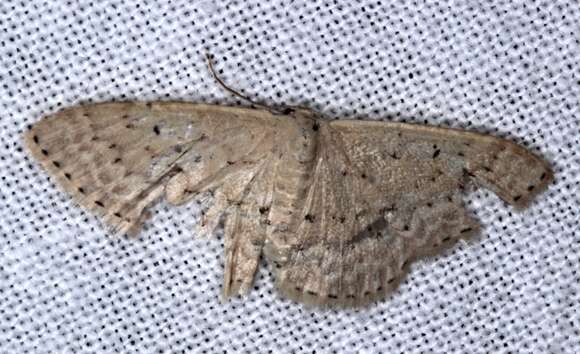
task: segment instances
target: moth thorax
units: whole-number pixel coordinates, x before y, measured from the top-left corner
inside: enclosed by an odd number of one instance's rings
[[[296,159],[296,162],[303,164],[311,161],[315,158],[318,145],[318,140],[320,125],[319,121],[310,114],[304,114],[300,112],[297,115],[293,116],[292,122],[294,123],[291,136],[287,138],[287,152]]]
[[[271,226],[269,230],[270,238],[276,245],[281,247],[285,243],[286,235],[294,232],[299,223],[303,218],[300,212],[307,198],[308,186],[315,168],[317,153],[319,146],[319,128],[317,121],[307,117],[296,117],[290,123],[293,127],[288,129],[285,138],[284,150],[281,155],[277,170],[273,200],[270,215]]]

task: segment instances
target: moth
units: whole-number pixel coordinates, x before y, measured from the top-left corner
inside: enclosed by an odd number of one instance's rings
[[[462,198],[468,184],[483,186],[517,208],[523,208],[552,181],[553,174],[545,161],[510,141],[473,132],[411,124],[356,120],[330,120],[310,109],[298,107],[277,110],[260,107],[247,108],[184,102],[112,102],[84,105],[66,109],[44,118],[25,133],[26,146],[32,155],[76,202],[96,214],[118,233],[137,234],[148,216],[147,207],[164,196],[170,204],[181,205],[210,192],[214,202],[201,221],[197,234],[210,235],[222,220],[224,224],[225,249],[223,297],[249,293],[262,254],[272,266],[278,289],[287,297],[303,303],[327,306],[362,306],[384,297],[395,289],[413,260],[440,252],[444,248],[478,231],[479,223],[465,211]]]

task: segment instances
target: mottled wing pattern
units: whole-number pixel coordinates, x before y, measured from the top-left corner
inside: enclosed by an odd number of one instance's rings
[[[65,191],[71,194],[78,203],[103,217],[104,221],[120,232],[134,233],[138,231],[142,222],[147,216],[145,208],[166,191],[169,201],[175,204],[184,203],[200,191],[215,190],[226,182],[233,184],[244,179],[243,171],[250,173],[255,170],[254,163],[271,152],[273,125],[270,113],[257,110],[246,110],[229,107],[173,102],[142,103],[138,102],[120,102],[79,106],[61,111],[38,122],[26,133],[25,141],[32,154],[51,174]]]
[[[467,214],[462,204],[461,189],[471,180],[496,192],[501,198],[518,207],[525,206],[532,196],[544,188],[552,177],[549,167],[540,159],[511,142],[474,133],[404,124],[355,121],[336,121],[321,127],[318,157],[304,209],[301,215],[303,219],[294,239],[276,265],[277,286],[288,296],[298,301],[320,305],[340,305],[355,306],[368,303],[386,295],[397,285],[410,261],[418,257],[434,253],[461,237],[465,237],[477,230],[479,224]]]

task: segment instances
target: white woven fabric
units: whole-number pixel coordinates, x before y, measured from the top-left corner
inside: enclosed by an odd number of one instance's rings
[[[90,1],[2,0],[0,8],[0,353],[131,353],[225,352],[238,353],[471,352],[580,353],[580,216],[580,41],[580,3],[576,0],[432,1],[260,1],[120,0]],[[479,191],[469,196],[470,208],[480,218],[483,228],[480,238],[454,247],[444,255],[415,264],[396,294],[376,305],[355,311],[309,309],[277,296],[265,263],[257,276],[256,287],[247,298],[220,303],[223,258],[221,236],[211,240],[194,239],[192,231],[199,220],[199,204],[176,208],[162,202],[153,209],[153,217],[138,239],[115,238],[94,217],[74,205],[24,151],[21,136],[27,125],[60,108],[88,101],[168,99],[233,104],[238,101],[218,87],[208,72],[202,54],[211,52],[224,80],[251,97],[269,104],[303,104],[334,117],[353,116],[464,128],[510,138],[546,158],[554,167],[556,182],[524,212],[516,212],[489,192]]]

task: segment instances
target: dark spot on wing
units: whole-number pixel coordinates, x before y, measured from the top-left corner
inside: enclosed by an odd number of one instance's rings
[[[313,223],[315,219],[315,216],[310,214],[306,214],[304,217],[304,219],[311,223]]]
[[[160,135],[160,129],[158,125],[154,125],[153,128],[153,130],[156,135]]]
[[[464,168],[463,169],[463,174],[473,178],[474,177],[476,177],[472,172]]]

